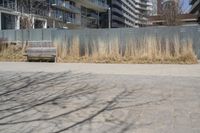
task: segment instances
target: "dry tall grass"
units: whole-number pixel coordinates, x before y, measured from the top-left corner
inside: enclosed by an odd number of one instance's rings
[[[144,36],[141,40],[133,37],[128,37],[124,42],[120,42],[119,37],[112,38],[108,41],[104,40],[101,37],[90,40],[81,40],[78,36],[74,36],[74,37],[66,39],[65,43],[58,40],[53,43],[57,44],[59,61],[62,62],[81,62],[104,63],[181,63],[185,63],[190,64],[197,63],[197,58],[194,52],[192,47],[193,43],[191,39],[187,39],[181,42],[177,35],[173,38],[157,38],[154,36]]]
[[[55,40],[53,44],[57,46],[58,62],[81,62],[88,63],[86,62],[93,63],[167,63],[192,64],[197,63],[197,58],[193,50],[193,43],[191,39],[180,40],[178,36],[174,36],[173,38],[158,38],[154,36],[144,36],[139,39],[131,36],[127,37],[122,42],[118,36],[111,38],[107,40],[103,38],[99,37],[93,38],[82,38],[78,36],[73,36],[65,39],[67,41]],[[0,38],[0,61],[24,61],[27,59],[23,56],[24,50],[25,52],[25,47],[21,45],[13,45],[4,43]]]
[[[7,44],[7,43],[0,41],[0,61],[24,61],[27,59],[23,56],[24,50],[24,49],[22,45]]]

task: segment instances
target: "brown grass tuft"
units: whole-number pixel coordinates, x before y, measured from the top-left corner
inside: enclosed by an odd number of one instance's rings
[[[0,43],[0,61],[25,61],[26,59],[23,55],[23,46],[21,45],[8,44],[4,43]]]
[[[59,54],[60,62],[68,62],[101,63],[164,63],[171,64],[169,63],[181,64],[185,63],[188,64],[192,64],[197,63],[197,58],[193,50],[192,46],[193,42],[189,39],[181,42],[177,35],[173,38],[167,39],[169,38],[157,38],[153,36],[144,36],[141,40],[129,37],[124,44],[120,44],[119,38],[118,37],[111,39],[108,41],[103,40],[99,38],[98,39],[90,40],[89,42],[80,40],[78,36],[74,36],[71,41],[62,42],[56,41],[57,46],[59,51],[58,52]]]

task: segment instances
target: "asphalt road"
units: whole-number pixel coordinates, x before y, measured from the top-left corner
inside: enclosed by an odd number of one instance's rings
[[[97,64],[65,64],[43,63],[6,63],[4,62],[0,64],[0,133],[59,133],[63,132],[70,133],[200,133],[200,64],[194,65],[123,65],[117,64],[113,65]]]

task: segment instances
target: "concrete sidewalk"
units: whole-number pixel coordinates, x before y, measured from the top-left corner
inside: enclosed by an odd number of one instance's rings
[[[85,73],[100,74],[110,74],[131,75],[144,75],[173,76],[183,76],[196,77],[200,77],[200,64],[191,65],[165,64],[92,64],[72,63],[62,63],[34,63],[22,62],[24,63],[18,62],[0,62],[0,71],[4,71],[23,72],[64,72],[68,71]]]
[[[0,63],[0,133],[200,133],[200,65],[134,65],[112,64],[64,64],[42,63],[3,63]]]

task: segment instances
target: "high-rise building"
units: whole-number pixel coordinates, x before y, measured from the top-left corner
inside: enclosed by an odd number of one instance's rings
[[[190,12],[191,13],[193,14],[200,15],[200,1],[198,0],[190,0],[190,5],[192,5]]]
[[[105,0],[0,0],[0,29],[10,29],[33,28],[84,28],[86,27],[91,28],[95,28],[99,27],[100,15],[100,13],[105,12],[108,10],[107,1]]]
[[[78,3],[82,4],[81,5],[81,26],[83,27],[94,28],[98,28],[102,27],[100,25],[100,14],[104,12],[105,13],[107,13],[108,9],[107,0],[78,0],[77,4]],[[77,0],[73,0],[76,1],[77,1]]]
[[[192,5],[190,12],[192,14],[194,14],[198,16],[198,23],[200,23],[200,0],[190,0],[190,5]]]
[[[147,17],[152,9],[152,4],[151,0],[108,0],[108,5],[110,6],[111,14],[111,27],[113,28],[130,27],[135,27],[146,26],[148,23]],[[107,22],[106,24],[108,24]]]

